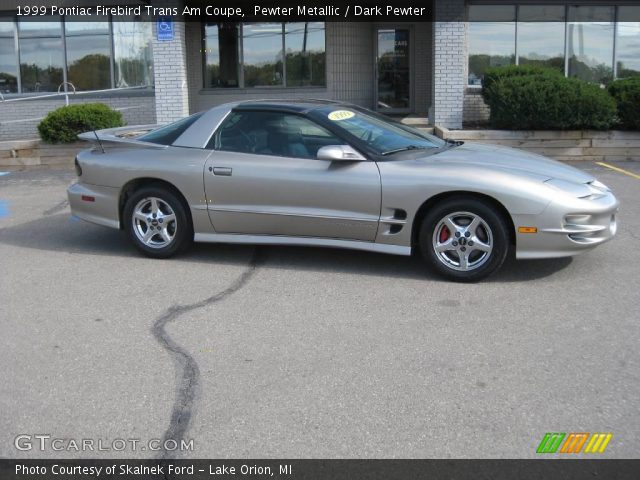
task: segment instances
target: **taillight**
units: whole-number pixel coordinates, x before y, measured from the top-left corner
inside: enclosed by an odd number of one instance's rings
[[[76,175],[79,177],[82,175],[82,169],[78,161],[77,157],[76,156],[74,163]]]

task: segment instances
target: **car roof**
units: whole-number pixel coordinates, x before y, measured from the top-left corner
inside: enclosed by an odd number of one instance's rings
[[[262,100],[248,100],[235,103],[232,108],[235,110],[270,110],[294,112],[299,113],[315,109],[323,106],[332,105],[336,106],[341,105],[348,105],[346,103],[323,99],[303,99],[295,100],[266,99]]]

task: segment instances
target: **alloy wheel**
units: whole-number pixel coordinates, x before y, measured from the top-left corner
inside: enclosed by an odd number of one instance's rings
[[[447,215],[438,221],[433,233],[432,246],[437,259],[448,268],[458,271],[471,271],[480,267],[488,261],[493,250],[494,243],[491,229],[485,220],[478,215],[470,212],[458,211]]]
[[[174,240],[178,227],[175,212],[167,202],[157,197],[148,197],[140,200],[134,208],[132,217],[133,229],[137,238],[145,245],[152,248],[163,248],[167,246]]]

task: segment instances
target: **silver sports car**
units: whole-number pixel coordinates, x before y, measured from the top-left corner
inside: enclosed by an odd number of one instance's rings
[[[615,236],[618,202],[609,189],[587,173],[543,157],[514,149],[444,141],[357,106],[327,101],[307,100],[303,101],[249,101],[222,105],[159,128],[129,127],[84,133],[80,137],[94,142],[93,148],[79,153],[75,162],[79,181],[67,190],[73,214],[88,221],[125,231],[141,252],[152,257],[170,257],[194,241],[209,242],[340,247],[409,256],[415,248],[432,269],[453,280],[476,281],[499,269],[510,250],[520,259],[563,257],[589,250]]]

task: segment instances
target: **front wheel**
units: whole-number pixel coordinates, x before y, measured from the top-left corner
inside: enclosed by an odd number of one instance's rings
[[[493,206],[479,199],[465,199],[457,200],[451,199],[437,205],[428,212],[422,223],[419,235],[419,245],[422,256],[435,271],[451,280],[467,282],[477,281],[490,275],[500,268],[506,259],[509,243],[508,225],[504,218]]]
[[[155,187],[151,186],[142,188],[129,197],[125,205],[123,219],[127,233],[134,244],[138,249],[148,256],[156,258],[168,258],[189,245],[192,239],[192,228],[190,220],[183,204],[173,192],[162,187]]]

